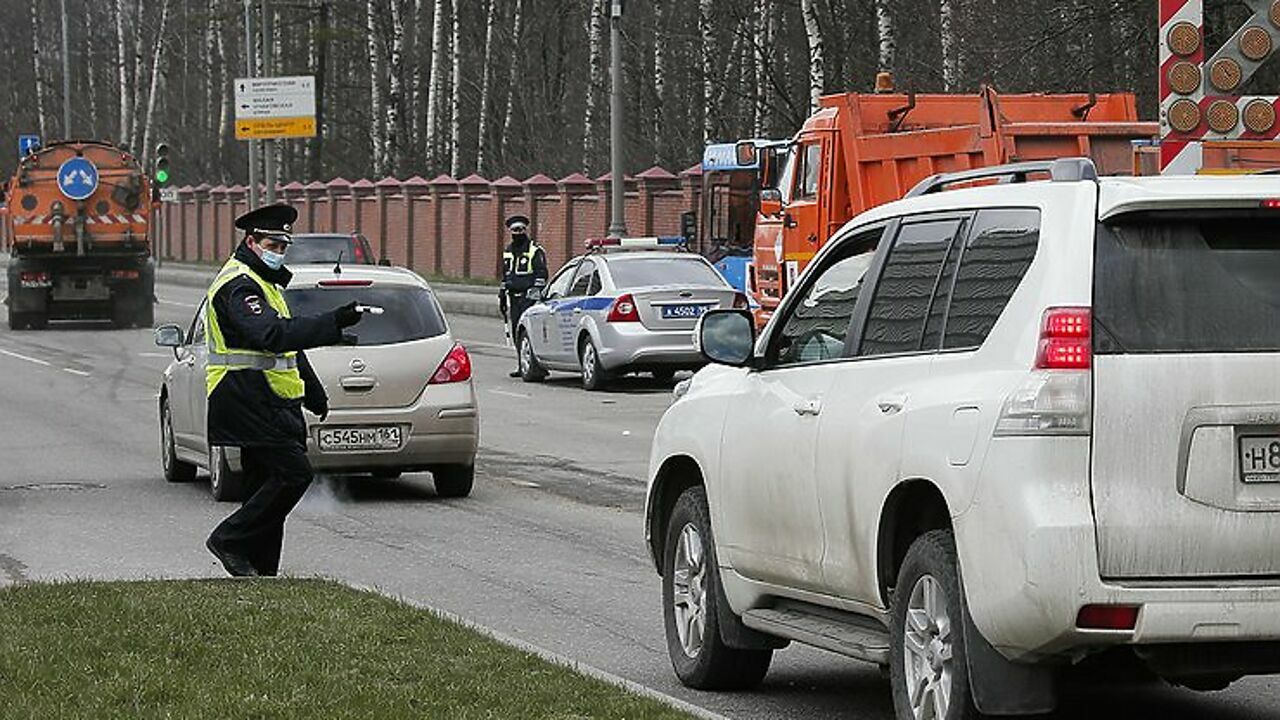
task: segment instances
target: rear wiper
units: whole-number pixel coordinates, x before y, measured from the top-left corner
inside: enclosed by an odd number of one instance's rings
[[[344,250],[340,250],[336,263],[335,263],[333,271],[335,275],[340,275],[342,271],[341,266],[341,262]]]

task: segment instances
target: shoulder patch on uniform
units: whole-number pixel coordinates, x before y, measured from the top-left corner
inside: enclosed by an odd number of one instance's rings
[[[257,295],[249,295],[244,298],[244,302],[248,310],[255,315],[262,315],[262,299]]]

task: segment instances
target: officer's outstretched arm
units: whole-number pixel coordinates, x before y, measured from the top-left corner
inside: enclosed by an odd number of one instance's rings
[[[295,351],[341,343],[342,335],[333,312],[294,318],[281,318],[263,296],[260,288],[251,280],[229,282],[215,297],[215,308],[218,312],[220,321],[225,320],[236,332],[247,349],[273,353]]]

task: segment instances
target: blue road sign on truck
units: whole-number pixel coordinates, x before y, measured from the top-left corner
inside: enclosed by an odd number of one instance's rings
[[[68,198],[78,201],[85,200],[95,192],[98,186],[98,172],[96,167],[89,159],[82,157],[71,157],[60,166],[57,177],[58,185],[62,193]]]
[[[33,152],[41,147],[40,137],[36,135],[27,134],[18,136],[18,153],[20,159]]]

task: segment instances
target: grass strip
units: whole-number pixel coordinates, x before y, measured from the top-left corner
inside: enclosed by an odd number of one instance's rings
[[[426,611],[328,580],[217,580],[27,584],[0,589],[0,711],[4,718],[517,718],[688,718],[677,710],[508,647]]]

